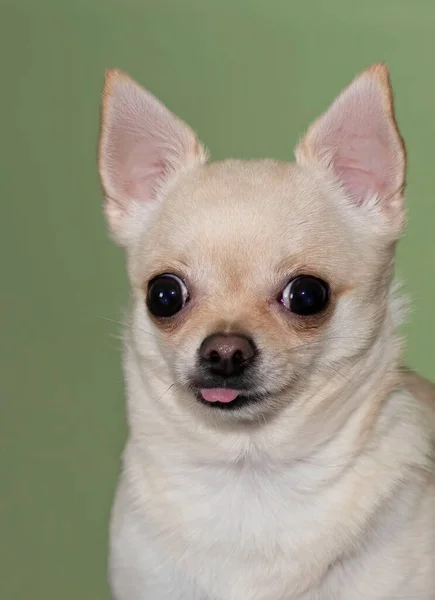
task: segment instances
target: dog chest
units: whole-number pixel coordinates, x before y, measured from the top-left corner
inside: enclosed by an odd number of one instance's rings
[[[280,470],[254,469],[248,465],[198,470],[194,473],[179,473],[176,479],[172,478],[164,494],[167,510],[159,513],[174,517],[173,528],[169,522],[161,523],[161,534],[166,537],[165,546],[173,551],[173,559],[205,589],[214,589],[218,598],[262,597],[259,590],[264,589],[265,597],[280,598],[284,592],[301,593],[325,572],[330,555],[322,544],[322,515],[316,513],[317,499],[294,489],[292,479]]]

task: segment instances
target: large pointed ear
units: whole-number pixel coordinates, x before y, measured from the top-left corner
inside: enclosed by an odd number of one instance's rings
[[[406,170],[406,156],[405,147],[395,121],[393,99],[388,71],[384,64],[376,64],[356,77],[352,83],[344,90],[321,117],[311,125],[295,152],[297,163],[325,167],[340,185],[349,199],[356,205],[377,206],[387,218],[386,222],[399,232],[403,227],[405,218],[404,193]]]
[[[105,84],[102,96],[101,125],[99,145],[99,172],[105,196],[105,212],[110,231],[117,242],[125,246],[129,244],[139,221],[161,198],[162,188],[173,178],[185,171],[207,161],[206,152],[200,144],[194,132],[163,105],[160,101],[125,74],[118,70],[108,70],[106,74]]]

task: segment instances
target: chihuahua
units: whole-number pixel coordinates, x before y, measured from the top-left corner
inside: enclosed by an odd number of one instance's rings
[[[396,123],[387,66],[378,63],[357,76],[313,124],[296,147],[294,163],[264,160],[208,162],[208,154],[193,131],[150,93],[118,69],[107,71],[103,96],[98,168],[105,197],[104,210],[111,236],[125,251],[132,300],[125,328],[124,365],[129,433],[111,519],[109,577],[114,600],[435,600],[435,386],[402,366],[402,343],[398,330],[407,311],[393,276],[396,245],[405,227],[405,147]]]

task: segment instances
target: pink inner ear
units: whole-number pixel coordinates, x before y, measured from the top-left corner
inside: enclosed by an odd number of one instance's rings
[[[369,71],[362,74],[337,98],[329,109],[310,129],[301,144],[302,152],[326,162],[332,169],[348,195],[358,206],[374,196],[381,199],[390,197],[400,190],[404,180],[405,160],[403,147],[394,121],[392,102],[388,85],[388,80],[384,81],[378,73]]]
[[[142,201],[151,201],[157,192],[159,184],[163,181],[168,171],[168,166],[163,159],[149,155],[133,156],[126,162],[131,164],[124,168],[123,190],[126,197]]]
[[[337,148],[332,149],[332,167],[347,191],[357,204],[362,204],[366,198],[375,195],[384,197],[394,190],[395,182],[394,171],[389,149],[382,144],[380,140],[375,137],[369,137],[356,134],[348,134],[343,137]]]
[[[111,178],[119,196],[142,202],[146,202],[154,199],[160,186],[171,170],[177,166],[177,162],[181,161],[183,148],[177,148],[178,141],[181,147],[182,140],[171,140],[172,129],[170,123],[161,123],[162,117],[158,113],[154,124],[150,122],[150,115],[146,114],[134,122],[131,115],[121,114],[113,125],[112,134],[112,151],[110,156],[111,172]]]
[[[115,74],[109,77],[103,104],[103,126],[100,144],[100,171],[108,202],[114,202],[123,213],[129,213],[133,202],[145,203],[157,199],[159,189],[170,174],[184,169],[205,159],[205,154],[192,130],[172,113],[160,101],[125,75]]]

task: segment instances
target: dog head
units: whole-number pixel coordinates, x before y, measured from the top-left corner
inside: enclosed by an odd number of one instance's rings
[[[138,356],[153,361],[186,401],[207,411],[244,418],[282,407],[299,387],[308,385],[314,376],[320,385],[345,366],[362,360],[391,316],[390,293],[395,246],[404,226],[405,149],[395,122],[389,76],[385,66],[378,64],[359,75],[309,129],[295,150],[296,163],[284,163],[272,160],[208,162],[207,153],[192,130],[148,92],[120,71],[108,71],[103,95],[99,161],[100,174],[105,196],[105,213],[112,236],[126,251],[133,303],[131,325]]]

